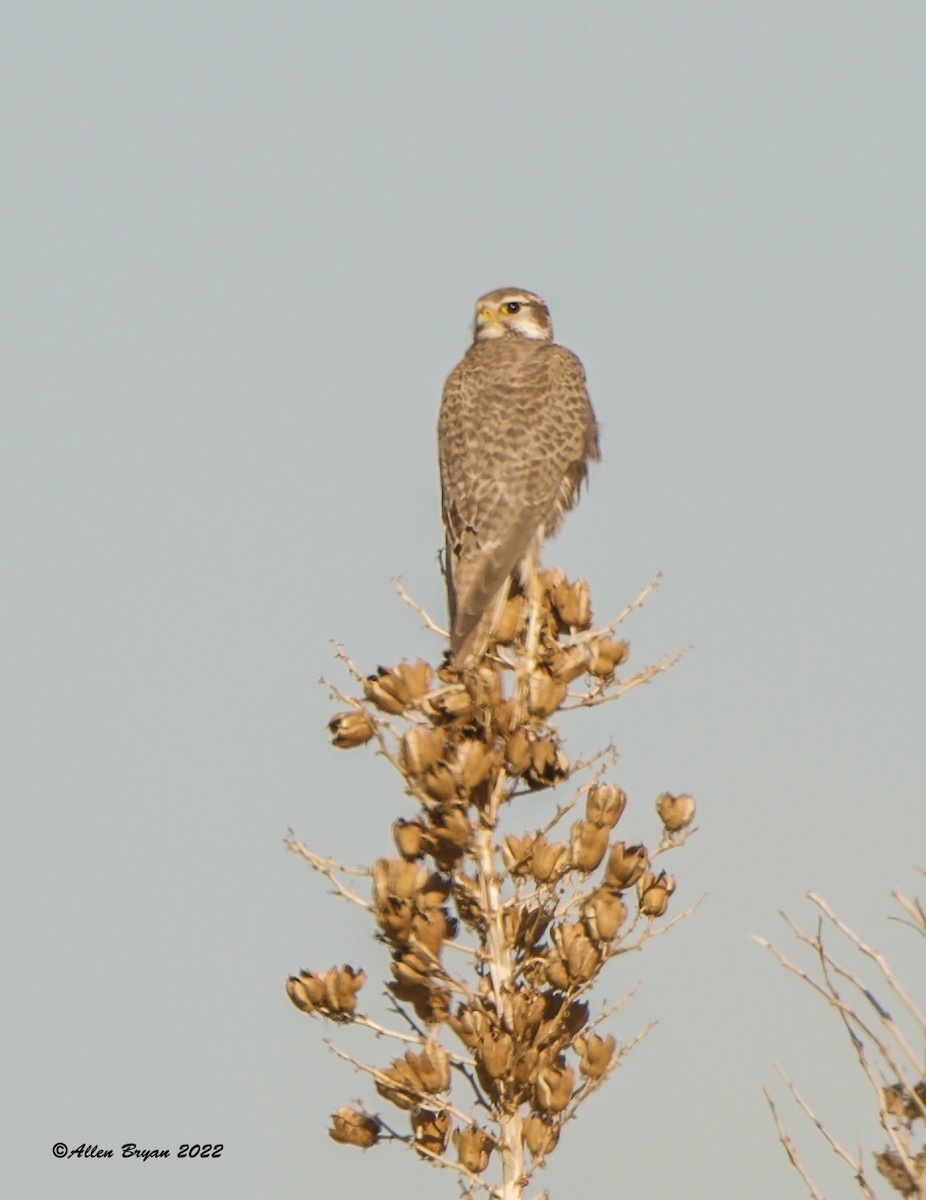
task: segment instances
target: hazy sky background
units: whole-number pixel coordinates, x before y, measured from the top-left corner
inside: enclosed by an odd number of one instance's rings
[[[913,938],[885,921],[891,887],[917,892],[926,841],[923,788],[924,392],[926,385],[926,9],[915,3],[220,3],[30,3],[0,9],[2,340],[4,789],[4,1190],[18,1197],[455,1196],[456,1183],[390,1146],[362,1155],[327,1139],[327,1113],[373,1089],[323,1049],[324,1027],[295,1012],[282,991],[289,972],[348,960],[368,967],[372,995],[388,961],[363,921],[281,846],[288,826],[317,848],[356,862],[391,851],[389,824],[412,807],[369,749],[345,755],[327,746],[324,674],[341,681],[328,639],[340,638],[365,669],[442,648],[390,589],[394,574],[439,617],[443,614],[435,427],[442,380],[467,346],[473,299],[497,285],[528,286],[549,300],[558,339],[582,357],[602,427],[603,463],[547,561],[589,578],[598,615],[619,611],[659,569],[664,583],[626,628],[637,666],[688,644],[695,648],[670,675],[569,727],[573,755],[613,738],[623,758],[612,776],[631,796],[621,833],[654,841],[656,795],[688,789],[699,799],[699,835],[672,860],[679,909],[706,893],[699,914],[645,952],[612,965],[604,994],[644,986],[612,1025],[619,1039],[660,1024],[568,1131],[540,1181],[556,1200],[587,1194],[779,1199],[804,1194],[778,1144],[760,1092],[780,1060],[847,1145],[880,1146],[867,1090],[830,1015],[749,939],[757,931],[788,943],[778,909],[812,920],[803,892],[814,887],[898,960],[923,999],[926,980]],[[54,1142],[172,1148],[183,1142],[224,1142],[218,1162],[55,1161]],[[781,1098],[793,1133],[829,1195],[849,1195],[852,1181]],[[384,1060],[392,1050],[344,1032],[342,1045]]]

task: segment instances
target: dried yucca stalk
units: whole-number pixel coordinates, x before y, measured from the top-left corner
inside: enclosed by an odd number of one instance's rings
[[[597,1030],[618,1005],[593,1013],[590,994],[607,963],[670,928],[684,913],[664,922],[676,884],[653,860],[688,837],[696,808],[690,796],[664,793],[655,804],[662,827],[655,848],[615,836],[628,800],[621,789],[603,779],[613,751],[586,763],[570,763],[554,718],[560,710],[596,706],[648,681],[676,661],[667,659],[625,678],[616,673],[630,655],[627,642],[614,636],[616,628],[650,594],[652,584],[612,624],[592,630],[588,585],[549,570],[541,578],[542,598],[534,612],[514,588],[489,651],[464,669],[405,662],[364,675],[340,652],[363,697],[332,691],[347,707],[328,723],[334,745],[345,749],[373,743],[400,775],[415,810],[393,823],[394,851],[366,868],[346,869],[290,837],[288,845],[333,883],[338,894],[368,910],[390,952],[389,1003],[404,1027],[391,1030],[360,1010],[357,995],[367,976],[349,966],[291,976],[286,990],[298,1009],[336,1022],[369,1027],[402,1043],[405,1052],[379,1067],[339,1053],[371,1077],[378,1096],[407,1117],[407,1133],[366,1107],[337,1109],[330,1132],[334,1140],[365,1149],[384,1139],[401,1141],[431,1163],[457,1171],[466,1195],[481,1190],[500,1200],[519,1199],[532,1174],[557,1144],[561,1128],[647,1031],[623,1043]],[[572,789],[544,824],[520,833],[508,828],[515,812],[530,820],[532,794],[567,785]],[[359,874],[370,880],[369,898],[360,895],[346,880]]]

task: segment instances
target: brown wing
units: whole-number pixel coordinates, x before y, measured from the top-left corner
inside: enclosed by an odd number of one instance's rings
[[[597,428],[588,398],[582,366],[573,354],[554,344],[518,338],[496,340],[474,344],[446,382],[439,424],[439,444],[452,648],[454,656],[487,612],[538,536],[556,531],[587,473],[588,458],[598,458]]]

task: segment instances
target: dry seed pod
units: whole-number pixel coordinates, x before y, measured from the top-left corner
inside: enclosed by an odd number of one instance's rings
[[[613,829],[619,821],[626,807],[627,797],[624,791],[616,786],[596,784],[588,790],[586,805],[586,816],[593,824]]]
[[[496,1144],[494,1138],[474,1123],[463,1130],[454,1130],[452,1137],[453,1143],[457,1151],[457,1157],[460,1164],[473,1174],[480,1175],[486,1170],[490,1155]]]
[[[567,578],[565,572],[555,566],[538,573],[537,581],[538,585],[542,590],[544,603],[550,604],[550,595],[557,587],[567,583]]]
[[[548,843],[544,834],[538,834],[534,841],[531,856],[530,870],[535,881],[541,884],[555,882],[569,867],[570,856],[569,848],[565,842]]]
[[[528,687],[528,709],[533,716],[543,719],[555,712],[566,697],[567,691],[567,685],[564,680],[552,678],[546,671],[536,671],[531,674]]]
[[[455,924],[451,922],[441,908],[415,913],[411,924],[410,935],[433,955],[438,958],[445,939],[453,936]]]
[[[324,973],[323,979],[325,990],[325,1005],[330,1012],[337,1015],[353,1015],[356,1009],[357,995],[366,979],[366,973],[361,969],[356,970],[347,964],[340,968],[333,968]]]
[[[639,844],[627,846],[622,842],[617,842],[612,848],[606,863],[604,881],[620,891],[630,887],[640,879],[648,865],[648,856],[645,847]]]
[[[392,827],[393,839],[397,849],[404,859],[415,860],[420,859],[428,849],[429,845],[426,830],[420,818],[415,818],[407,821],[400,818],[394,822]]]
[[[387,896],[383,901],[375,905],[374,912],[377,923],[387,940],[396,945],[404,945],[412,935],[416,910],[411,900]]]
[[[662,872],[654,878],[652,871],[646,871],[637,884],[640,911],[643,915],[653,918],[662,917],[667,909],[669,898],[674,891],[676,886],[674,878]]]
[[[456,847],[461,851],[471,843],[473,828],[464,808],[455,805],[434,810],[429,814],[428,831],[434,841]]]
[[[518,719],[518,707],[514,699],[505,699],[492,708],[490,712],[492,731],[503,738],[507,737],[515,727]]]
[[[540,1053],[536,1048],[528,1046],[518,1050],[511,1071],[511,1077],[519,1090],[526,1095],[533,1085],[540,1060]]]
[[[405,685],[411,699],[416,700],[422,697],[429,689],[433,676],[433,670],[427,662],[419,658],[413,665],[404,660],[396,666],[396,673]]]
[[[470,738],[465,738],[458,747],[451,766],[457,784],[466,791],[471,791],[485,781],[499,765],[499,755],[495,750],[490,748],[483,742]]]
[[[561,1113],[569,1104],[575,1085],[575,1074],[572,1068],[567,1066],[564,1057],[560,1055],[551,1063],[543,1068],[537,1073],[534,1091],[534,1106],[541,1113]]]
[[[418,1084],[419,1091],[430,1094],[434,1094],[448,1090],[450,1086],[450,1070],[449,1057],[445,1049],[436,1041],[428,1040],[419,1055],[410,1050],[406,1052],[405,1060]]]
[[[512,643],[525,626],[527,614],[526,600],[521,595],[515,594],[506,601],[495,627],[494,639],[498,645],[508,645]]]
[[[474,706],[472,698],[465,688],[460,687],[446,690],[433,697],[430,703],[433,710],[438,716],[449,722],[463,722],[474,715]]]
[[[429,877],[427,869],[422,863],[401,859],[384,857],[375,861],[372,868],[374,904],[381,904],[391,898],[395,898],[412,900],[420,893]]]
[[[601,959],[600,952],[587,936],[582,932],[573,939],[566,951],[565,960],[570,980],[573,984],[581,984],[589,982],[593,979],[598,969]]]
[[[310,1013],[317,1011],[324,1002],[325,996],[325,991],[323,979],[315,973],[303,971],[297,976],[292,976],[287,980],[286,987],[287,994],[293,1004],[303,1012]]]
[[[523,1044],[533,1042],[546,1014],[547,1006],[547,998],[542,994],[535,991],[522,989],[515,994],[512,1001],[512,1026],[517,1042]]]
[[[376,673],[366,677],[364,681],[364,694],[367,699],[382,711],[391,715],[399,715],[407,708],[412,698],[408,686],[399,674],[393,668],[379,667]]]
[[[502,692],[502,681],[501,672],[499,668],[489,663],[483,662],[475,669],[467,671],[464,676],[464,684],[473,703],[478,709],[493,709],[500,703]]]
[[[376,1090],[386,1100],[403,1110],[409,1111],[418,1103],[420,1088],[418,1079],[411,1066],[403,1059],[396,1059],[389,1067],[381,1071],[375,1081]]]
[[[610,830],[607,826],[598,826],[587,820],[579,820],[572,825],[570,835],[571,860],[573,867],[585,873],[596,870],[602,860],[607,849]]]
[[[537,907],[522,907],[516,910],[507,909],[504,916],[510,918],[513,926],[513,936],[508,940],[519,949],[526,950],[533,948],[543,936],[551,921],[551,911],[542,906]]]
[[[524,727],[518,727],[508,739],[505,748],[505,759],[508,770],[512,776],[519,777],[525,773],[531,764],[532,743]]]
[[[444,763],[436,763],[426,769],[421,777],[420,784],[422,791],[432,800],[438,803],[444,803],[454,798],[457,790],[457,786],[450,768]]]
[[[442,730],[422,725],[415,725],[402,736],[400,748],[400,763],[403,771],[410,776],[420,776],[424,771],[440,762],[445,755],[444,736]]]
[[[331,1115],[332,1124],[328,1135],[337,1142],[356,1146],[365,1149],[374,1145],[378,1139],[380,1127],[376,1119],[349,1107],[341,1107]]]
[[[435,873],[431,873],[425,880],[416,901],[418,909],[424,911],[431,909],[441,908],[449,898],[452,886],[451,881]]]
[[[588,657],[588,672],[600,678],[606,678],[614,672],[615,668],[625,662],[629,656],[629,644],[624,640],[615,640],[605,637],[592,640],[589,644]]]
[[[443,1154],[449,1141],[452,1123],[450,1114],[448,1110],[435,1111],[424,1106],[419,1106],[411,1112],[411,1122],[414,1133],[414,1144],[427,1155],[439,1156]]]
[[[414,949],[409,949],[401,952],[394,957],[391,965],[391,969],[396,983],[404,987],[426,987],[430,982],[430,973],[432,966],[432,958],[424,952]]]
[[[560,1015],[560,1019],[569,1037],[574,1037],[588,1023],[590,1010],[587,1002],[574,1000],[564,1005]]]
[[[568,632],[587,629],[591,623],[591,614],[589,586],[586,580],[580,579],[570,583],[564,580],[550,590],[549,597],[552,609],[558,624],[564,632]]]
[[[462,1043],[467,1049],[474,1050],[482,1041],[487,1034],[488,1028],[488,1020],[485,1014],[479,1009],[460,1003],[456,1013],[448,1017],[448,1023]]]
[[[329,721],[327,727],[332,736],[333,745],[339,748],[352,748],[366,743],[374,736],[374,724],[370,717],[364,712],[358,710],[336,713]]]
[[[583,916],[589,935],[595,942],[611,942],[627,918],[627,908],[618,892],[604,885],[594,891],[583,906]]]
[[[556,1147],[559,1137],[559,1127],[536,1114],[531,1114],[524,1119],[522,1128],[524,1139],[533,1159],[539,1162]]]
[[[906,1197],[915,1197],[919,1191],[918,1182],[912,1178],[899,1154],[888,1148],[881,1151],[875,1151],[873,1155],[875,1159],[878,1172],[885,1178],[893,1189]]]
[[[561,648],[554,653],[549,662],[548,669],[553,678],[561,680],[567,684],[586,672],[587,651],[584,645],[578,644]]]
[[[656,810],[668,834],[679,832],[689,826],[695,815],[696,808],[694,799],[689,794],[683,794],[676,796],[669,793],[662,793],[656,801]]]
[[[575,1038],[574,1049],[580,1057],[579,1069],[585,1077],[595,1080],[602,1078],[607,1072],[611,1065],[616,1044],[614,1036],[603,1038],[594,1033]]]
[[[447,1019],[450,1010],[451,996],[449,989],[434,984],[429,981],[426,985],[405,985],[394,982],[387,985],[388,989],[397,1000],[412,1005],[419,1020],[429,1025],[439,1024]]]
[[[531,873],[531,862],[534,845],[538,838],[538,834],[525,834],[522,838],[510,833],[504,836],[502,847],[502,857],[506,868],[513,877],[524,878]]]
[[[555,785],[565,779],[569,770],[568,759],[551,737],[541,737],[533,742],[530,753],[530,763],[524,777],[529,787],[534,790]]]
[[[453,895],[454,903],[461,920],[468,926],[474,928],[484,927],[485,919],[479,898],[478,888],[474,879],[456,871],[453,882]]]
[[[513,1040],[509,1034],[502,1032],[496,1036],[486,1035],[476,1049],[477,1054],[489,1076],[493,1079],[499,1079],[509,1073],[514,1053],[514,1045]]]

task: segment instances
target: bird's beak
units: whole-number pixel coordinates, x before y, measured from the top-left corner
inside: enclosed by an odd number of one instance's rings
[[[498,324],[498,319],[495,313],[489,307],[484,307],[478,310],[476,321],[478,326],[483,326],[490,323],[494,324]]]

